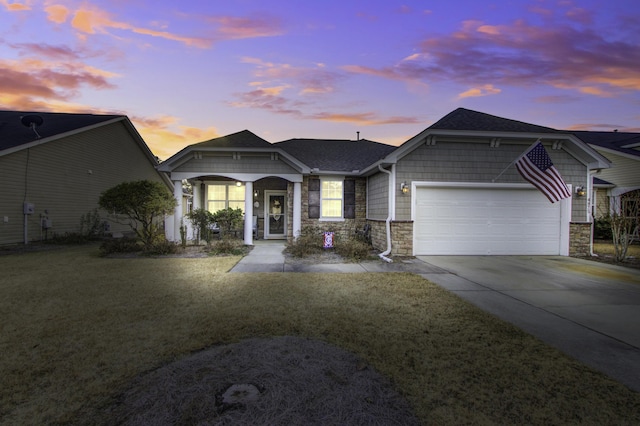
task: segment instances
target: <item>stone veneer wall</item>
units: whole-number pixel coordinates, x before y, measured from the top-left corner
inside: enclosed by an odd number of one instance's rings
[[[353,236],[356,230],[363,228],[366,221],[366,178],[355,178],[356,203],[355,212],[355,219],[345,219],[341,221],[329,221],[309,218],[308,187],[309,177],[305,176],[301,185],[301,199],[302,203],[301,220],[301,229],[309,226],[316,227],[323,231],[332,231],[342,238]],[[287,190],[287,196],[289,200],[288,217],[290,218],[288,228],[288,240],[290,243],[293,239],[292,219],[293,217],[293,183],[289,182]]]
[[[392,221],[390,225],[391,229],[391,240],[392,250],[390,256],[413,256],[413,221]],[[386,227],[386,221],[382,220],[368,220],[371,227],[372,244],[375,249],[383,252],[387,250]]]
[[[588,256],[591,254],[592,232],[592,223],[584,223],[570,222],[569,251],[569,256]]]

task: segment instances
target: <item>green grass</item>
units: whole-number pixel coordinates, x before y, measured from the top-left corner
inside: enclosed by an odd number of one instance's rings
[[[353,352],[393,381],[425,424],[567,424],[640,424],[640,395],[573,360],[514,327],[483,312],[420,277],[407,274],[227,274],[240,257],[110,259],[97,257],[97,249],[77,248],[0,257],[0,354],[0,424],[109,423],[100,413],[138,375],[208,346],[259,336],[295,335],[321,339]]]

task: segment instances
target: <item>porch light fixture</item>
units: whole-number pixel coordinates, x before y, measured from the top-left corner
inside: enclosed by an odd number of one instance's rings
[[[259,192],[260,191],[256,190],[254,192],[254,197],[257,198],[258,198],[259,194]]]
[[[236,185],[237,187],[241,187],[242,186],[242,182],[238,181],[237,180]]]
[[[402,182],[400,185],[400,189],[402,193],[403,194],[407,194],[409,191],[409,187],[406,182]]]
[[[584,186],[577,186],[575,190],[576,195],[580,197],[585,196],[586,192]]]

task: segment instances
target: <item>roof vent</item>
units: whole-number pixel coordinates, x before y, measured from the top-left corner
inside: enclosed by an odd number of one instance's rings
[[[43,124],[44,120],[41,116],[37,115],[26,115],[21,117],[21,123],[25,126],[31,128],[35,134],[37,139],[40,139],[41,137],[37,131],[36,128]]]

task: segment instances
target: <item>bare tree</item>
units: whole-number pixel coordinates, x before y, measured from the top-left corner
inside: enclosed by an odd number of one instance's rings
[[[619,197],[612,198],[613,210],[611,217],[611,226],[614,249],[614,256],[616,261],[621,262],[626,259],[629,246],[633,241],[638,239],[640,226],[640,193],[635,191],[632,193],[623,195]]]

